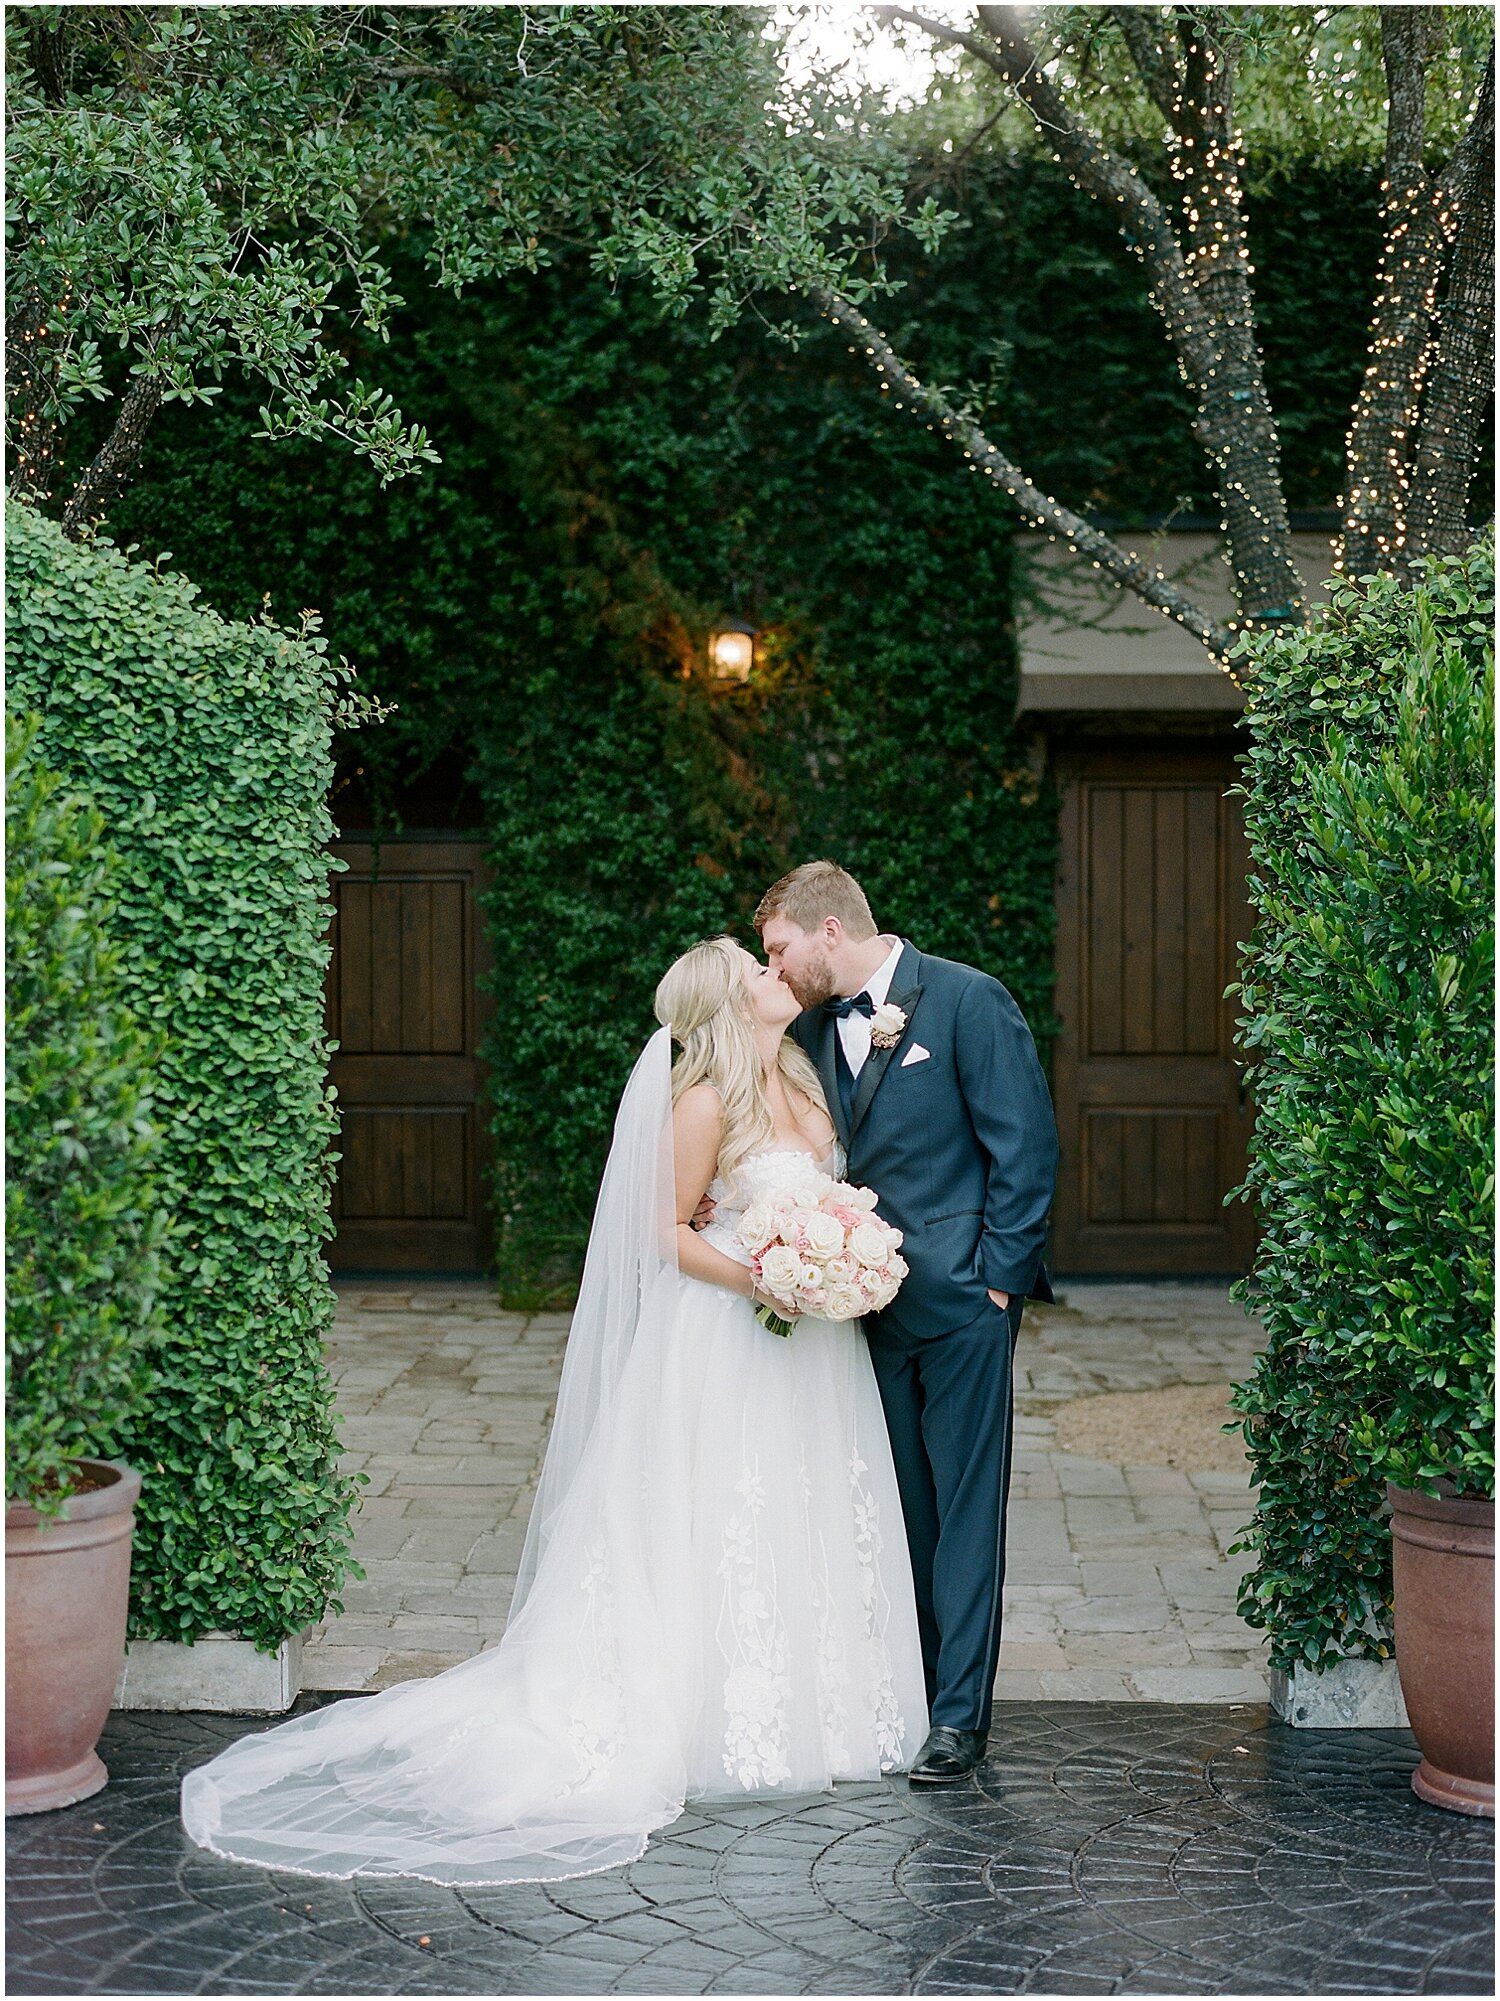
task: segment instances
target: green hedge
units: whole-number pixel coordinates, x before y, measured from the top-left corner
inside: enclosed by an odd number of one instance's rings
[[[68,791],[35,755],[36,718],[7,722],[6,881],[7,1036],[6,1041],[6,1497],[51,1512],[61,1506],[71,1486],[70,1462],[80,1456],[114,1456],[127,1420],[141,1407],[160,1330],[161,1243],[168,1223],[152,1178],[159,1142],[151,1115],[156,1042],[141,1029],[124,1000],[119,954],[107,935],[120,865],[103,841],[103,820],[84,798]]]
[[[1339,1656],[1389,1653],[1390,1547],[1384,1482],[1425,1489],[1446,1474],[1462,1493],[1494,1494],[1493,1309],[1493,554],[1487,547],[1426,570],[1414,591],[1375,577],[1338,587],[1329,614],[1306,632],[1256,644],[1246,810],[1258,922],[1242,969],[1242,1045],[1255,1062],[1257,1116],[1247,1188],[1257,1198],[1266,1229],[1252,1278],[1239,1289],[1263,1317],[1269,1345],[1235,1399],[1261,1490],[1246,1544],[1258,1558],[1240,1603],[1247,1621],[1270,1630],[1274,1663],[1326,1666]]]
[[[322,983],[325,969],[330,711],[337,679],[317,642],[267,625],[232,625],[195,602],[196,587],[135,562],[110,545],[75,546],[31,509],[8,509],[7,658],[12,701],[39,713],[41,754],[94,801],[122,864],[115,884],[122,989],[136,1015],[163,1034],[154,1112],[162,1131],[156,1184],[172,1219],[157,1369],[145,1409],[121,1430],[119,1446],[145,1476],[133,1576],[132,1632],[187,1641],[213,1627],[234,1631],[267,1648],[321,1615],[345,1571],[352,1483],[338,1473],[335,1422],[321,1348],[334,1305],[322,1257],[335,1121],[325,1080]]]

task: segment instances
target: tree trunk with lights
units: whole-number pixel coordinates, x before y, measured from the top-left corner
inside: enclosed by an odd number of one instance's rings
[[[1152,86],[1170,106],[1169,123],[1178,142],[1170,155],[1174,176],[1183,185],[1181,230],[1186,249],[1185,274],[1208,317],[1217,355],[1208,380],[1193,385],[1201,403],[1197,434],[1216,470],[1228,552],[1238,583],[1237,599],[1247,624],[1300,620],[1305,590],[1289,552],[1289,525],[1281,481],[1279,439],[1255,334],[1254,300],[1248,276],[1249,252],[1240,215],[1244,160],[1233,117],[1233,74],[1216,9],[1184,14],[1180,65],[1165,49]],[[1133,10],[1120,8],[1122,29]]]
[[[1486,158],[1472,173],[1442,312],[1414,462],[1413,501],[1409,538],[1415,551],[1445,555],[1461,553],[1473,539],[1466,518],[1480,427],[1494,370],[1495,210],[1492,162]]]
[[[1170,169],[1181,190],[1182,221],[1175,228],[1148,183],[1105,148],[1067,103],[1037,58],[1014,7],[985,5],[977,10],[990,41],[967,40],[1033,112],[1077,186],[1120,215],[1120,230],[1146,264],[1152,299],[1166,322],[1183,377],[1198,402],[1195,432],[1215,472],[1242,625],[1300,617],[1305,592],[1288,550],[1288,524],[1281,486],[1279,443],[1257,346],[1245,238],[1239,214],[1241,155],[1232,113],[1232,70],[1215,9],[1180,9],[1175,42],[1157,34],[1152,18],[1125,7],[1114,11],[1142,80],[1168,123]]]
[[[107,440],[88,465],[70,497],[61,519],[64,532],[75,539],[100,520],[127,483],[139,456],[149,427],[162,402],[165,383],[160,375],[136,375],[121,400],[119,414]]]
[[[1119,232],[1142,261],[1186,383],[1198,401],[1194,430],[1214,471],[1239,612],[1228,626],[1206,615],[1170,579],[1036,487],[1007,453],[927,387],[850,301],[821,294],[821,310],[846,329],[900,400],[961,446],[972,467],[1002,487],[1028,520],[1196,635],[1222,665],[1239,632],[1306,619],[1306,592],[1291,554],[1277,431],[1258,349],[1248,251],[1241,217],[1243,154],[1233,112],[1234,74],[1225,9],[1182,6],[1170,12],[1121,4],[1108,10],[1145,89],[1167,125],[1167,161],[1182,195],[1175,222],[1145,179],[1110,150],[1073,107],[1028,38],[1020,8],[980,4],[973,29],[962,29],[894,4],[873,10],[975,55],[1027,106],[1073,183],[1118,219]],[[1467,547],[1464,514],[1493,355],[1493,58],[1471,127],[1444,175],[1429,177],[1423,164],[1426,63],[1442,17],[1438,9],[1382,8],[1391,92],[1385,178],[1387,234],[1371,337],[1374,354],[1349,439],[1344,553],[1356,568],[1403,569],[1412,554]],[[1433,335],[1434,302],[1454,235],[1459,238],[1436,340]]]
[[[1444,170],[1430,174],[1424,158],[1427,69],[1441,16],[1436,10],[1392,6],[1382,10],[1382,46],[1389,96],[1383,188],[1386,243],[1371,330],[1371,355],[1347,444],[1343,533],[1339,567],[1355,574],[1375,570],[1405,571],[1419,555],[1461,552],[1472,539],[1465,520],[1482,411],[1492,383],[1494,336],[1494,51],[1471,126]],[[1434,308],[1451,245],[1453,253],[1441,315]]]
[[[1474,121],[1445,170],[1433,175],[1425,163],[1427,70],[1442,18],[1440,10],[1403,6],[1381,9],[1382,52],[1388,83],[1387,135],[1383,178],[1385,245],[1371,327],[1371,354],[1347,443],[1340,568],[1353,573],[1404,569],[1420,554],[1465,547],[1464,520],[1479,411],[1486,393],[1493,346],[1493,54]],[[1459,239],[1440,328],[1435,337],[1437,295],[1454,239]]]
[[[1015,7],[983,5],[977,9],[980,33],[954,29],[900,6],[878,9],[887,18],[910,20],[941,41],[963,46],[993,70],[1031,111],[1073,182],[1118,218],[1121,234],[1145,265],[1152,300],[1165,321],[1183,378],[1198,402],[1194,430],[1212,467],[1223,512],[1226,552],[1235,577],[1238,617],[1227,627],[1190,605],[1184,617],[1180,591],[1165,599],[1159,573],[1111,542],[1105,561],[1096,549],[1083,550],[1128,588],[1188,626],[1221,661],[1240,631],[1304,617],[1306,592],[1290,552],[1277,432],[1257,344],[1241,206],[1241,149],[1233,120],[1233,70],[1217,9],[1179,9],[1170,33],[1155,14],[1124,7],[1111,9],[1141,80],[1168,124],[1170,169],[1181,190],[1181,220],[1175,223],[1152,188],[1128,163],[1112,153],[1070,105],[1037,56]],[[1027,512],[1040,527],[1063,527],[1053,509]],[[1143,591],[1128,573],[1144,573],[1154,587]]]

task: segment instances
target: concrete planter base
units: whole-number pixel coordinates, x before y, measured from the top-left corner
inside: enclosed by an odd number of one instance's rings
[[[121,1710],[192,1711],[250,1714],[280,1714],[289,1708],[300,1693],[304,1634],[285,1639],[274,1655],[259,1652],[251,1643],[228,1634],[210,1632],[191,1645],[157,1640],[134,1641],[128,1644],[111,1706]]]
[[[1349,1659],[1321,1672],[1296,1667],[1289,1673],[1272,1669],[1270,1677],[1271,1704],[1277,1715],[1292,1727],[1308,1729],[1401,1728],[1409,1726],[1395,1659],[1385,1660]]]

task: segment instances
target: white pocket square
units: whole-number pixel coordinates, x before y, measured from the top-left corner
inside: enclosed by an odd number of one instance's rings
[[[930,1058],[931,1052],[920,1044],[914,1044],[901,1060],[900,1067],[906,1067]]]

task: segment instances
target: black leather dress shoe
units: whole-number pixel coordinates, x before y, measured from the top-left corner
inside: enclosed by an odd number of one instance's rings
[[[985,1753],[987,1737],[979,1732],[936,1726],[930,1732],[908,1775],[911,1785],[937,1786],[956,1784],[967,1778],[978,1766]]]

